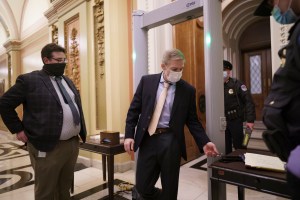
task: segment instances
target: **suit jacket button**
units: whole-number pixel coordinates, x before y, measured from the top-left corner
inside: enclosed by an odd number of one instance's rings
[[[144,131],[147,129],[143,128],[143,132]]]
[[[151,116],[148,116],[148,119],[151,119]]]

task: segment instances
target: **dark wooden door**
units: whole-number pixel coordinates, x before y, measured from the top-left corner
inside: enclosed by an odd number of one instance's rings
[[[244,63],[245,68],[244,69],[244,80],[246,85],[250,91],[255,104],[256,114],[256,120],[262,120],[262,109],[264,104],[264,100],[265,100],[269,92],[271,84],[272,77],[271,56],[271,50],[269,49],[265,49],[245,52],[243,53]]]
[[[199,100],[204,98],[205,90],[205,83],[204,60],[204,35],[203,26],[202,22],[197,19],[193,19],[195,20],[190,20],[183,23],[178,24],[174,26],[174,47],[181,50],[185,56],[186,60],[185,66],[183,72],[183,76],[182,78],[191,84],[196,88],[196,94],[197,112],[203,126],[205,127],[205,112],[203,109],[203,104],[199,107]],[[187,151],[187,160],[189,161],[199,157],[200,153],[198,148],[196,144],[187,127],[185,127],[185,136]],[[200,107],[202,108],[200,113]]]

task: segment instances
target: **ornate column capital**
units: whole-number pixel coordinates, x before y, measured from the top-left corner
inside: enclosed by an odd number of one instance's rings
[[[50,24],[58,20],[59,16],[63,15],[63,14],[68,12],[73,9],[79,5],[84,2],[88,2],[91,0],[54,0],[50,3],[52,4],[50,8],[49,9],[45,11],[44,15],[48,20]]]
[[[18,40],[10,40],[6,41],[3,45],[6,49],[7,52],[14,51],[18,51],[20,50],[21,42]]]

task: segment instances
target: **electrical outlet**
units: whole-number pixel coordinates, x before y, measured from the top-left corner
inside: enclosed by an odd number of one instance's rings
[[[226,125],[227,125],[226,121],[226,117],[220,117],[220,129],[221,131],[225,131],[226,129]]]

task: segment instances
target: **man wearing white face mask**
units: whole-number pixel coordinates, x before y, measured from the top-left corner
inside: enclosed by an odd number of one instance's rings
[[[279,55],[284,61],[274,75],[270,92],[264,104],[263,115],[263,121],[272,134],[265,132],[272,140],[265,140],[269,146],[279,150],[275,152],[282,160],[287,161],[287,181],[291,192],[292,200],[300,200],[300,194],[299,190],[300,186],[300,116],[299,112],[300,108],[300,44],[300,0],[264,0],[259,6],[253,14],[257,16],[268,16],[272,15],[277,22],[283,24],[289,24],[294,23],[289,32],[289,43],[279,51]],[[280,139],[286,138],[284,142],[271,142],[276,140],[275,133],[279,134]],[[285,154],[281,152],[287,152]]]
[[[124,147],[127,152],[136,151],[139,147],[139,152],[136,173],[136,188],[141,197],[136,199],[177,200],[178,185],[180,162],[180,157],[187,158],[184,131],[184,125],[187,125],[197,144],[200,150],[204,152],[207,156],[215,156],[219,153],[214,144],[209,139],[206,134],[204,129],[198,119],[195,100],[195,88],[183,80],[181,78],[185,60],[184,55],[177,49],[173,49],[165,52],[161,66],[164,72],[157,74],[143,76],[137,88],[129,109],[127,116],[126,123]],[[154,187],[160,175],[162,190],[160,191]]]
[[[227,124],[225,132],[225,142],[226,154],[233,152],[232,151],[232,144],[235,149],[241,149],[245,147],[242,145],[244,136],[243,131],[243,123],[246,119],[246,127],[252,130],[254,125],[255,115],[255,106],[252,99],[251,95],[248,90],[246,86],[240,81],[236,79],[230,77],[232,68],[232,65],[229,61],[223,60],[223,68],[224,90],[224,103],[226,120]]]

